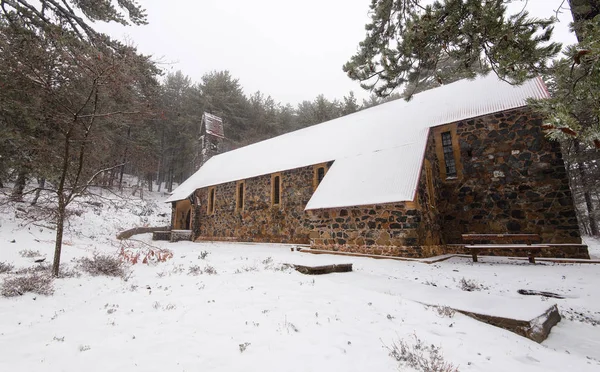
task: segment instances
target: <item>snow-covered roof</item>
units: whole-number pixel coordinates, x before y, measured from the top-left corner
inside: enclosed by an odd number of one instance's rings
[[[352,114],[266,140],[213,157],[185,182],[180,185],[166,201],[170,202],[184,199],[200,188],[330,161],[335,161],[309,202],[306,209],[315,209],[414,200],[429,128],[465,119],[524,106],[528,98],[547,98],[548,93],[541,79],[532,79],[519,86],[510,85],[491,74],[474,80],[464,80],[417,94],[408,102],[400,99]]]

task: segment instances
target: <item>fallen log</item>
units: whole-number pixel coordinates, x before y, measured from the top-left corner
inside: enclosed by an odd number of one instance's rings
[[[298,272],[309,275],[319,275],[337,272],[348,272],[352,271],[352,264],[332,264],[334,265],[315,266],[293,265],[293,266]]]
[[[122,232],[117,235],[117,239],[120,240],[127,239],[135,235],[154,232],[157,231],[167,231],[171,228],[168,226],[163,226],[159,227],[138,227],[127,230]]]
[[[485,323],[510,331],[539,343],[543,342],[549,335],[551,330],[561,319],[557,305],[553,305],[542,314],[535,318],[528,321],[513,319],[482,314],[456,309],[452,309],[468,316]]]
[[[561,299],[564,299],[565,297],[561,295],[554,293],[550,292],[533,290],[519,289],[517,292],[522,295],[537,295],[545,297]]]

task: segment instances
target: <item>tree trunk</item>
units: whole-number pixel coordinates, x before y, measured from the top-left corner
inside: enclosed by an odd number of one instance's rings
[[[582,41],[581,26],[581,21],[591,20],[600,13],[600,0],[569,0],[569,4],[571,9],[572,16],[574,21],[574,30],[579,43]]]
[[[11,196],[11,199],[15,201],[22,201],[23,199],[23,193],[26,183],[27,173],[21,170],[18,174]]]
[[[39,198],[40,194],[42,190],[45,186],[45,178],[40,178],[42,179],[38,179],[38,187],[36,191],[35,196],[31,203],[31,205],[35,205],[37,202]]]
[[[127,132],[127,138],[124,151],[122,160],[122,164],[120,168],[119,187],[119,189],[122,189],[123,173],[124,175],[125,164],[127,161],[127,156],[130,138],[131,132],[131,128],[129,125]]]
[[[64,150],[61,173],[56,192],[58,201],[57,214],[57,225],[54,256],[52,270],[52,275],[58,278],[62,244],[64,225],[64,221],[66,214],[67,201],[65,198],[64,192],[68,174],[71,145],[71,139],[72,127],[65,133],[64,144]]]
[[[148,173],[147,176],[149,191],[152,192],[153,190],[153,184],[154,180],[153,179],[153,175],[152,173]]]
[[[109,173],[110,173],[110,179],[109,177],[108,187],[112,188],[114,184],[114,181],[116,177],[116,172],[113,168]]]
[[[173,170],[170,166],[167,177],[167,190],[170,194],[172,192],[173,186]]]
[[[54,256],[52,270],[52,275],[57,278],[59,275],[60,259],[61,257],[62,243],[64,227],[64,221],[65,217],[66,207],[62,201],[62,197],[61,195],[57,212],[57,225]]]
[[[156,180],[157,178],[157,191],[160,192],[161,190],[162,183],[161,176],[162,157],[160,157],[158,162],[157,175]]]
[[[582,155],[580,145],[579,139],[574,139],[573,143],[574,147],[577,167],[582,189],[587,211],[587,218],[589,222],[590,232],[591,236],[598,236],[599,234],[598,227],[595,215],[594,207],[589,189],[590,185],[588,184],[585,169],[585,164],[581,160]]]

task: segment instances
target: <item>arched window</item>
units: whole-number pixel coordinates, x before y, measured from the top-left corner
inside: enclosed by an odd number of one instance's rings
[[[313,190],[316,190],[324,178],[327,172],[328,168],[326,164],[319,164],[313,166]]]

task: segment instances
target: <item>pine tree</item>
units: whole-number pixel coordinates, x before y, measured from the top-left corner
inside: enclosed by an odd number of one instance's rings
[[[350,59],[343,68],[350,78],[360,81],[363,88],[371,90],[379,96],[387,96],[397,88],[407,83],[418,85],[428,79],[433,78],[441,85],[456,75],[474,77],[478,72],[485,73],[493,71],[501,78],[518,83],[547,71],[550,59],[560,51],[560,44],[551,41],[553,19],[532,19],[525,10],[513,15],[507,15],[506,0],[445,0],[426,5],[424,1],[412,0],[373,0],[370,7],[371,22],[366,25],[367,35],[360,44],[359,52]],[[449,59],[457,62],[450,68],[443,62]]]
[[[17,194],[21,194],[27,176],[38,178],[55,205],[56,237],[52,272],[56,277],[59,272],[64,226],[69,204],[86,192],[102,174],[111,171],[114,176],[122,151],[115,151],[122,142],[123,129],[134,124],[129,115],[139,114],[148,107],[158,70],[147,57],[139,55],[135,49],[124,45],[94,31],[89,23],[97,20],[139,24],[145,23],[145,15],[134,0],[121,0],[114,6],[110,0],[89,1],[67,0],[59,2],[43,0],[33,3],[23,0],[3,0],[0,9],[0,59],[2,66],[0,73],[0,122],[4,133],[9,133],[9,147],[0,151],[12,152],[14,158],[7,164],[19,173]]]
[[[472,78],[479,74],[496,73],[499,78],[518,84],[529,78],[543,75],[560,85],[555,94],[555,100],[550,103],[556,110],[545,109],[556,129],[595,143],[600,149],[600,133],[593,120],[573,116],[575,100],[581,101],[583,94],[589,100],[588,115],[599,112],[598,87],[600,76],[598,65],[598,32],[600,0],[569,0],[579,44],[568,48],[566,57],[554,65],[551,60],[559,53],[561,45],[552,41],[553,19],[538,19],[530,17],[525,8],[516,14],[507,14],[507,0],[439,0],[429,5],[417,0],[373,0],[371,4],[371,22],[366,26],[367,34],[358,51],[343,67],[350,78],[360,81],[363,88],[373,91],[378,97],[385,97],[397,88],[405,86],[404,96],[407,100],[416,92],[437,85],[447,84],[460,78]]]

